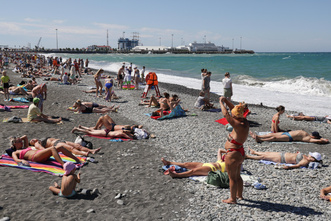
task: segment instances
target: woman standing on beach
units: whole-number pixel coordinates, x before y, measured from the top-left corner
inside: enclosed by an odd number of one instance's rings
[[[271,126],[271,132],[273,133],[282,132],[285,130],[281,130],[279,127],[280,120],[279,120],[281,113],[282,115],[285,111],[285,107],[281,105],[276,108],[277,112],[273,117],[272,119]]]
[[[9,98],[9,86],[10,78],[7,76],[6,71],[3,71],[2,73],[1,82],[3,87],[5,99],[9,100],[10,96]]]
[[[241,103],[235,106],[228,100],[227,100],[223,95],[220,99],[220,104],[223,114],[227,120],[233,128],[233,130],[228,136],[225,146],[227,153],[225,157],[225,164],[228,172],[230,183],[230,196],[227,200],[223,200],[223,203],[236,204],[237,200],[243,198],[242,194],[243,190],[243,181],[240,175],[241,166],[245,158],[245,152],[243,146],[243,144],[247,139],[249,131],[249,124],[246,118],[243,117],[244,111],[244,107]],[[229,114],[227,108],[224,106],[227,105],[231,111],[232,116]]]
[[[100,97],[102,94],[102,86],[101,79],[101,75],[104,71],[103,69],[99,69],[94,76],[94,78],[96,86],[96,95],[98,98],[98,93],[100,90]]]
[[[134,78],[135,90],[138,90],[139,88],[140,76],[140,72],[138,68],[136,66],[134,69]]]
[[[110,102],[111,100],[111,95],[113,84],[114,84],[112,78],[110,76],[107,76],[106,80],[105,78],[105,97],[104,97],[106,101]]]
[[[232,81],[230,77],[230,73],[228,72],[225,73],[225,78],[222,80],[224,89],[224,97],[228,99],[230,102],[231,100],[231,98],[233,94],[232,87]]]

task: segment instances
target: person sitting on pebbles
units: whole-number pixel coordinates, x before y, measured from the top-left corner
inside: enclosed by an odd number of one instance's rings
[[[54,123],[58,123],[62,121],[62,119],[61,117],[56,119],[54,119],[50,116],[48,116],[42,113],[38,106],[40,99],[36,97],[34,99],[33,97],[33,102],[29,107],[27,117],[30,122],[39,122]]]
[[[56,182],[54,182],[54,186],[50,186],[49,189],[52,193],[57,195],[61,197],[69,198],[74,196],[75,194],[76,196],[76,191],[75,191],[77,183],[80,183],[81,179],[80,177],[81,173],[79,172],[77,176],[75,173],[76,169],[75,165],[71,162],[66,162],[63,166],[63,168],[65,172],[62,178],[61,185],[60,187]]]
[[[264,141],[271,142],[288,142],[297,141],[311,143],[321,144],[325,144],[329,143],[329,140],[321,137],[319,133],[315,131],[311,135],[305,131],[301,130],[294,130],[296,131],[283,132],[264,134],[266,135],[258,135],[251,132],[250,133],[251,137],[255,139],[257,141],[256,142],[260,143]]]
[[[190,170],[185,172],[180,173],[176,173],[170,170],[169,171],[169,175],[173,178],[183,178],[193,176],[207,176],[210,171],[214,171],[218,170],[222,172],[228,171],[226,169],[225,163],[222,159],[222,153],[226,153],[226,151],[219,148],[217,156],[217,161],[215,162],[210,163],[192,162],[188,162],[182,163],[169,161],[165,160],[167,159],[161,158],[162,163],[167,166],[168,165],[177,165],[183,168],[186,168]]]
[[[194,105],[197,108],[201,110],[206,110],[214,108],[213,102],[212,104],[211,102],[210,104],[209,99],[205,98],[205,94],[202,90],[199,94],[199,96],[197,100]]]
[[[321,154],[317,152],[309,153],[309,155],[305,155],[299,152],[298,153],[270,152],[259,152],[254,150],[250,148],[248,148],[251,154],[256,155],[256,156],[249,155],[245,155],[246,159],[271,161],[277,163],[295,164],[291,166],[284,166],[283,169],[294,169],[302,167],[308,167],[308,165],[312,162],[317,162],[321,163],[322,159]]]

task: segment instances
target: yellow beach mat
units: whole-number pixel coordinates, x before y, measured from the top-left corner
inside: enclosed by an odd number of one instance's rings
[[[14,121],[8,121],[13,118],[11,117],[7,117],[9,118],[4,118],[2,122],[12,122],[19,123],[24,122],[22,123],[29,122],[28,118],[18,118],[22,120]]]

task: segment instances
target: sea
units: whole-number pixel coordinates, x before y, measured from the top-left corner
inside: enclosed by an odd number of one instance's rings
[[[219,95],[223,94],[222,80],[226,72],[230,72],[231,78],[233,82],[233,95],[232,99],[239,102],[244,101],[250,104],[263,104],[264,106],[275,107],[282,105],[289,111],[302,112],[307,115],[315,115],[320,116],[331,115],[331,53],[280,53],[233,54],[190,54],[186,55],[168,54],[44,54],[47,56],[57,56],[66,59],[70,57],[73,59],[77,58],[90,59],[89,67],[97,69],[102,68],[108,71],[117,72],[124,62],[127,67],[131,62],[133,67],[137,67],[141,70],[144,65],[146,68],[146,72],[155,72],[160,82],[176,84],[195,89],[201,89],[201,69],[207,69],[212,72],[211,79],[211,92]]]

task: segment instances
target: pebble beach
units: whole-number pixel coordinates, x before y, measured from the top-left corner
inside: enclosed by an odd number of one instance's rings
[[[277,169],[272,165],[267,165],[251,160],[244,160],[243,168],[261,181],[268,189],[259,190],[249,186],[244,187],[244,200],[239,200],[237,205],[229,205],[221,202],[229,197],[229,189],[216,188],[187,178],[176,179],[163,175],[161,157],[178,162],[216,162],[217,150],[224,147],[228,133],[224,126],[214,121],[223,117],[222,112],[206,112],[193,108],[200,91],[173,84],[159,83],[161,93],[177,94],[181,100],[181,107],[189,110],[186,117],[160,121],[154,120],[144,114],[151,113],[154,109],[140,105],[142,90],[119,90],[115,88],[115,93],[121,98],[110,103],[121,106],[118,112],[108,114],[119,124],[142,124],[147,131],[156,135],[154,139],[117,142],[93,138],[88,138],[95,148],[102,147],[101,152],[93,156],[99,163],[90,163],[80,169],[82,180],[77,189],[99,189],[100,194],[94,197],[82,195],[72,199],[59,198],[53,195],[47,188],[55,182],[61,182],[59,177],[12,168],[0,167],[0,187],[2,191],[0,195],[0,218],[8,217],[12,220],[160,220],[320,220],[328,220],[331,214],[330,203],[319,199],[320,189],[331,185],[330,168],[331,144],[321,145],[315,144],[279,143],[257,143],[253,138],[248,138],[244,145],[246,153],[249,147],[259,151],[286,152],[301,152],[305,154],[316,151],[322,154],[324,166],[319,169],[301,169],[289,170]],[[93,77],[84,75],[80,83],[76,85],[60,85],[56,82],[45,82],[48,87],[48,98],[44,104],[44,114],[63,117],[63,124],[29,123],[0,123],[1,152],[9,147],[8,137],[14,135],[27,135],[29,139],[48,136],[73,141],[77,137],[71,133],[72,128],[79,125],[93,126],[101,114],[76,114],[66,110],[78,99],[104,104],[109,104],[101,98],[96,98],[94,94],[88,94],[81,92],[94,84]],[[256,105],[248,105],[252,114],[247,117],[252,126],[251,131],[269,131],[272,116],[276,113],[275,107],[268,107]],[[315,122],[293,121],[282,114],[280,128],[287,130],[304,130],[308,132],[318,131],[323,138],[331,139],[330,124]],[[1,118],[15,116],[26,117],[27,109],[21,109],[8,112],[0,112]],[[6,70],[12,82],[18,83],[23,79],[14,72]],[[218,96],[213,94],[210,99],[219,109]],[[105,73],[114,77],[115,73]],[[152,95],[155,91],[150,91],[148,96]],[[36,81],[42,83],[42,77]],[[288,115],[294,113],[287,110]]]

